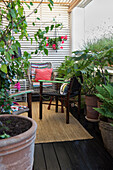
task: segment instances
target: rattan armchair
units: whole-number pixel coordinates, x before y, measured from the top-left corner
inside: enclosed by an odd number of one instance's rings
[[[40,82],[36,82],[35,80],[36,70],[39,69],[43,69],[47,68],[51,69],[52,68],[52,64],[49,62],[42,62],[44,63],[36,62],[31,62],[30,65],[28,72],[28,81],[29,89],[33,90],[33,96],[37,95],[35,96],[39,95],[40,89]],[[51,90],[53,87],[52,83],[45,82],[43,85],[44,90],[45,92],[47,91],[51,91]],[[51,79],[52,80],[54,80],[54,76],[55,76],[53,71],[52,70]]]

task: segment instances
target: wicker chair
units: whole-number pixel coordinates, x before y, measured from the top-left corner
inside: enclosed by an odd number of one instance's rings
[[[41,63],[35,62],[31,62],[28,72],[29,89],[33,90],[33,94],[32,94],[35,98],[35,96],[39,96],[40,88],[40,82],[36,82],[35,79],[36,71],[37,69],[41,69],[50,68],[48,69],[52,68],[52,64],[49,62]],[[43,86],[45,93],[46,91],[50,91],[54,88],[53,87],[52,83],[44,83]],[[54,80],[54,72],[52,72],[51,76],[51,80]]]

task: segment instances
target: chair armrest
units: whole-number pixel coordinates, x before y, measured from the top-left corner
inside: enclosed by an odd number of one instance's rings
[[[39,80],[37,81],[42,82],[55,83],[61,83],[59,84],[64,83],[71,83],[68,81],[58,81],[46,80]]]
[[[55,79],[57,80],[61,80],[64,81],[65,79],[64,78],[60,78],[56,77]]]
[[[10,98],[14,97],[25,94],[28,94],[27,97],[28,108],[20,110],[16,112],[14,112],[12,113],[17,115],[25,112],[28,112],[28,117],[32,118],[32,94],[30,94],[34,91],[32,90],[25,90],[27,91],[22,91],[15,93],[11,94],[10,97]]]
[[[34,90],[27,90],[25,91],[21,91],[16,93],[10,94],[10,98],[14,97],[25,94],[30,93],[34,92],[32,91]]]

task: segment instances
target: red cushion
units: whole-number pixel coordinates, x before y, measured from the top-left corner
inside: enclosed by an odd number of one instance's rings
[[[53,68],[48,69],[50,68],[45,68],[43,69],[36,69],[35,72],[36,73],[35,77],[35,81],[38,82],[38,80],[51,80],[51,76],[53,69]]]

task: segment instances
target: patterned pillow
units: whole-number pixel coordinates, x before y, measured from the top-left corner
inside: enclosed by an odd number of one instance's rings
[[[51,80],[51,76],[53,69],[54,68],[46,68],[42,69],[39,69],[35,70],[36,74],[35,77],[35,81],[38,82],[38,80]]]
[[[66,95],[68,91],[68,84],[67,83],[63,83],[60,88],[60,94],[62,94]]]
[[[49,68],[49,63],[31,63],[31,72],[32,82],[36,81],[35,80],[36,69],[38,69]]]

